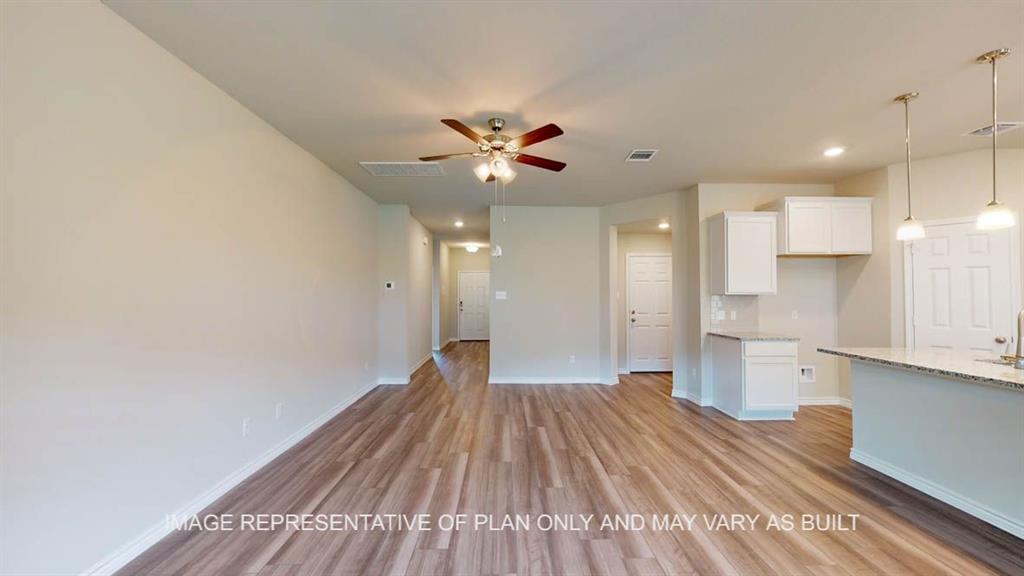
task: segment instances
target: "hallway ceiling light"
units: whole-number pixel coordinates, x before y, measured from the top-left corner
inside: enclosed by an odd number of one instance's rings
[[[469,244],[465,246],[465,250],[469,253],[475,253],[479,250],[479,246],[478,246],[474,244]]]
[[[658,228],[662,230],[666,230],[670,228],[670,224],[667,222],[662,222],[658,224]]]
[[[830,147],[824,151],[823,155],[830,158],[835,157],[842,155],[845,151],[845,147]]]
[[[907,242],[920,239],[925,237],[925,230],[922,224],[914,219],[912,215],[911,204],[912,189],[911,184],[910,126],[910,119],[909,104],[911,100],[915,99],[920,95],[916,92],[911,92],[895,97],[894,102],[903,102],[905,110],[905,133],[907,176],[907,216],[897,230],[897,240]]]
[[[1011,210],[997,200],[996,166],[997,154],[997,135],[999,130],[992,130],[992,199],[978,216],[976,225],[979,230],[998,230],[1013,227],[1015,223],[1015,217]],[[990,63],[992,71],[992,126],[998,127],[997,114],[997,60],[1009,54],[1010,50],[1006,48],[1001,48],[981,55],[977,59],[977,63]]]
[[[464,226],[464,222],[461,220],[457,220],[454,222],[454,226],[457,228],[461,228]]]

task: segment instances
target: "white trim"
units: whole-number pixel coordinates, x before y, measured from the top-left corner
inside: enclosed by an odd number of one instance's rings
[[[401,378],[389,377],[382,377],[377,380],[377,385],[407,385],[410,381],[408,377]]]
[[[491,384],[613,384],[617,383],[617,378],[613,381],[609,379],[604,379],[599,377],[587,376],[533,376],[513,377],[489,376],[488,383]]]
[[[669,259],[670,269],[674,265],[672,252],[651,253],[643,252],[640,253],[630,252],[625,253],[625,262],[626,276],[624,284],[625,286],[625,317],[623,321],[626,332],[626,361],[625,372],[620,370],[620,373],[630,374],[632,372],[631,343],[632,332],[630,322],[630,265],[631,259],[635,257],[663,257]],[[670,272],[670,299],[674,294],[674,277]],[[674,325],[675,320],[675,311],[673,308],[672,313],[672,320]],[[674,334],[674,326],[670,327],[670,334]]]
[[[798,405],[834,405],[851,408],[851,402],[849,399],[837,396],[824,396],[820,397],[798,397]]]
[[[850,459],[883,474],[952,506],[1020,538],[1024,538],[1024,524],[1008,517],[949,489],[887,462],[851,448]]]
[[[712,398],[702,398],[686,390],[673,388],[671,394],[672,397],[682,399],[702,407],[708,406],[712,405]]]
[[[420,361],[418,361],[416,365],[410,369],[409,374],[410,376],[426,363],[432,359],[433,355],[432,353],[429,353],[423,357]]]
[[[619,375],[629,375],[632,373],[627,369],[621,369],[617,371]]]
[[[456,296],[457,336],[456,341],[462,341],[461,328],[461,279],[463,273],[485,273],[488,277],[488,325],[490,325],[490,270],[458,270],[456,286],[457,291]],[[486,341],[489,341],[489,329]]]
[[[915,332],[913,318],[914,302],[913,279],[913,264],[912,243],[903,242],[904,308],[904,346],[909,349],[915,348]],[[1019,254],[1021,238],[1018,227],[1015,226],[1009,230],[1010,237],[1009,250],[1011,285],[1011,310],[1019,310],[1022,306],[1020,259]],[[928,227],[948,225],[968,224],[976,221],[975,217],[961,217],[955,218],[938,219],[920,222],[927,231]],[[1019,220],[1019,214],[1014,212],[1015,219]]]
[[[308,436],[378,386],[376,382],[371,382],[358,390],[351,396],[337,404],[260,455],[230,474],[177,510],[169,514],[179,518],[186,518],[199,513],[256,472]],[[83,572],[81,576],[107,576],[119,570],[170,533],[173,529],[164,518],[138,536],[105,557]]]

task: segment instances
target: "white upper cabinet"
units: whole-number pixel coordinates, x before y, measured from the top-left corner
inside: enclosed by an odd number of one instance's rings
[[[870,254],[872,250],[872,198],[846,197],[785,197],[768,206],[780,214],[778,232],[779,255],[827,255]]]
[[[774,294],[778,291],[776,266],[777,216],[774,212],[725,212],[709,219],[708,223],[711,290],[712,294],[745,295]]]

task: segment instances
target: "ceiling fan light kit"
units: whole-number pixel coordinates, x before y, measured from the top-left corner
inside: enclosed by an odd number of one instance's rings
[[[565,168],[566,163],[521,153],[522,148],[559,136],[564,133],[556,124],[548,124],[515,138],[510,137],[501,131],[507,123],[501,118],[492,118],[487,121],[492,133],[485,135],[480,135],[458,120],[444,118],[441,122],[465,136],[477,144],[478,151],[423,157],[419,159],[424,162],[457,158],[479,158],[484,161],[474,168],[474,173],[483,183],[501,179],[506,184],[515,179],[517,173],[511,169],[510,162],[516,162],[558,172]]]

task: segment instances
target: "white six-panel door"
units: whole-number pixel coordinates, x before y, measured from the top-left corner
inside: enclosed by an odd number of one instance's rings
[[[672,324],[672,278],[671,255],[627,255],[627,333],[629,356],[629,368],[630,372],[672,371],[672,344],[671,340]]]
[[[489,272],[479,272],[459,271],[458,276],[458,324],[460,340],[489,340]]]
[[[916,348],[950,350],[988,356],[1005,353],[1015,337],[1013,322],[1016,317],[1014,288],[1016,264],[1011,246],[1012,239],[1010,230],[988,231],[977,230],[973,220],[927,225],[927,238],[912,242],[909,257],[911,272],[907,288],[912,297],[908,301],[908,311],[912,313],[908,333],[908,344]]]

